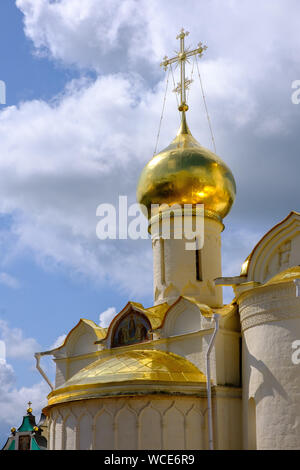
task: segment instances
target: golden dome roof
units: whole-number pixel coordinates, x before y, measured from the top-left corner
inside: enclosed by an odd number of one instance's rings
[[[181,126],[176,137],[169,146],[153,157],[142,171],[137,188],[137,201],[147,207],[149,219],[155,212],[151,213],[151,204],[178,204],[182,206],[186,204],[204,204],[205,215],[210,215],[222,220],[228,213],[235,199],[236,187],[234,178],[229,168],[216,154],[201,146],[191,134],[186,122],[185,114],[183,111]]]
[[[92,398],[124,394],[149,391],[147,392],[163,390],[166,391],[173,385],[178,385],[181,392],[183,385],[195,384],[206,383],[206,377],[197,367],[186,359],[173,353],[156,350],[129,350],[125,352],[114,353],[99,359],[81,370],[68,380],[63,386],[56,389],[48,395],[48,406],[59,403],[81,399]]]

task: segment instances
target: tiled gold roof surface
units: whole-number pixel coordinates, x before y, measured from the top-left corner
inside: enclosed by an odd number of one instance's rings
[[[172,353],[155,350],[131,350],[99,359],[73,376],[71,379],[66,382],[65,386],[72,385],[113,382],[118,382],[130,380],[136,380],[175,381],[179,382],[200,381],[205,380],[205,376],[201,373],[197,367],[184,358]]]
[[[151,324],[151,326],[153,330],[161,327],[162,324],[166,313],[170,307],[167,303],[164,303],[159,305],[151,307],[147,309],[144,309],[144,312],[148,318]]]
[[[145,388],[149,384],[169,383],[170,390],[172,387],[172,383],[176,384],[205,383],[206,379],[205,375],[193,364],[184,358],[173,353],[154,350],[130,350],[122,353],[113,353],[112,355],[106,356],[94,362],[77,373],[62,386],[50,393],[48,397],[48,404],[50,405],[66,401],[74,400],[91,396],[91,389],[97,389],[97,393],[101,396],[101,391],[105,386],[116,384],[117,389],[123,383],[134,385],[145,384]]]

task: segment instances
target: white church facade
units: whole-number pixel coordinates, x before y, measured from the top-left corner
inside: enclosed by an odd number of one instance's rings
[[[217,155],[201,146],[193,137],[186,122],[185,84],[181,89],[181,105],[182,123],[177,135],[170,145],[151,160],[142,172],[137,189],[137,200],[148,208],[153,204],[178,205],[191,204],[193,209],[183,214],[193,220],[196,216],[193,206],[204,203],[204,242],[201,249],[186,250],[185,239],[176,239],[172,230],[170,239],[164,239],[157,228],[169,209],[149,215],[149,231],[156,234],[152,239],[154,274],[154,306],[147,308],[137,302],[129,302],[114,318],[108,328],[102,328],[92,321],[83,319],[70,331],[61,347],[36,355],[38,368],[51,386],[47,407],[42,411],[47,415],[49,424],[49,448],[53,450],[68,449],[183,449],[300,449],[300,366],[293,361],[294,347],[300,336],[300,213],[292,212],[265,235],[255,247],[243,265],[240,275],[229,278],[221,277],[221,234],[224,228],[223,222],[235,199],[235,181],[230,169]],[[56,383],[52,385],[41,368],[39,359],[50,353],[56,364]],[[229,305],[223,305],[222,290],[223,285],[233,286],[235,297]],[[185,59],[184,38],[186,33],[182,31],[179,36],[183,55],[177,60],[183,68]],[[179,212],[171,211],[174,225]],[[200,44],[195,53],[201,55],[204,49]],[[168,66],[167,58],[163,65]]]

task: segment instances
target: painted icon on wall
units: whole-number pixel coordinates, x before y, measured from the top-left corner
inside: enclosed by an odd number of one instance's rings
[[[120,322],[117,325],[113,334],[112,347],[115,347],[133,344],[143,342],[152,339],[152,336],[150,332],[150,324],[147,319],[143,316],[137,313],[130,313],[122,318]]]

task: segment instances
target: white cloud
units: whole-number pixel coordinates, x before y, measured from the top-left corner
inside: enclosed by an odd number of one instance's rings
[[[34,353],[40,350],[40,346],[34,338],[28,338],[24,337],[23,331],[19,328],[10,328],[7,322],[3,320],[0,320],[0,336],[6,347],[6,357],[9,358],[28,360],[32,360],[34,356]]]
[[[194,35],[201,36],[195,40],[208,42],[213,54],[217,45],[219,57],[234,57],[248,66],[252,73],[263,74],[263,70],[256,66],[262,57],[267,67],[270,61],[277,62],[279,54],[290,53],[290,46],[299,44],[297,14],[299,7],[297,0],[290,0],[288,9],[285,1],[265,0],[258,5],[249,0],[245,0],[242,5],[239,0],[231,0],[220,4],[219,0],[189,0],[188,7],[180,0],[171,0],[162,2],[158,0],[103,0],[94,0],[29,0],[17,0],[16,4],[23,13],[26,34],[33,42],[37,51],[47,53],[52,57],[65,63],[91,68],[107,73],[107,69],[121,70],[123,64],[136,66],[136,60],[142,58],[144,62],[157,63],[166,54],[172,54],[174,39],[183,25]],[[292,53],[297,57],[295,46]]]
[[[99,325],[104,328],[108,327],[113,319],[116,315],[116,309],[115,307],[111,307],[99,314]]]
[[[16,289],[20,287],[20,284],[18,280],[12,276],[7,273],[3,272],[0,272],[0,284],[2,284],[6,286],[11,288]]]
[[[136,103],[137,96],[133,96],[132,89],[141,91],[140,81],[134,77],[110,76],[101,78],[83,87],[82,82],[74,84],[52,105],[37,101],[24,103],[19,106],[5,109],[0,115],[0,165],[3,181],[0,192],[3,197],[0,208],[3,213],[14,214],[11,232],[7,234],[7,244],[11,244],[10,255],[30,248],[41,263],[56,266],[65,266],[75,273],[90,277],[97,282],[118,278],[120,282],[120,288],[130,292],[145,291],[144,284],[131,282],[139,271],[148,270],[139,253],[133,253],[132,244],[117,244],[113,242],[100,242],[96,237],[96,208],[100,202],[117,202],[118,194],[128,194],[132,202],[135,198],[135,190],[142,159],[151,153],[150,144],[157,119],[150,123],[149,118],[143,118],[147,106],[151,115],[160,96],[156,95],[150,104],[151,91],[142,95],[140,102]],[[127,263],[133,273],[131,278],[120,272],[119,266]]]
[[[47,48],[54,58],[70,64],[77,64],[83,67],[91,67],[102,70],[103,56],[109,61],[111,50],[121,58],[125,48],[119,39],[123,38],[124,42],[130,42],[133,49],[138,46],[139,41],[143,39],[141,27],[144,23],[142,11],[137,0],[101,0],[101,4],[96,0],[64,0],[56,2],[45,0],[17,0],[16,4],[24,14],[25,29],[26,33],[33,41],[40,54]]]
[[[63,334],[59,336],[50,347],[49,350],[55,349],[61,346],[64,342],[67,335],[65,334]]]
[[[18,427],[22,424],[22,417],[26,414],[27,404],[30,400],[32,402],[33,412],[36,417],[36,421],[38,422],[42,408],[47,405],[46,397],[49,392],[49,388],[45,382],[36,383],[31,387],[24,387],[18,388],[14,386],[14,372],[12,367],[5,362],[0,360],[0,414],[1,418],[0,427],[0,446],[4,445],[6,439],[10,434],[11,426]]]
[[[221,4],[216,0],[209,2],[192,0],[188,8],[178,0],[170,2],[123,0],[104,0],[101,9],[97,0],[59,0],[17,0],[17,6],[23,11],[26,35],[32,39],[35,48],[64,63],[90,68],[102,73],[94,82],[86,78],[73,81],[50,103],[38,100],[6,108],[0,114],[0,212],[12,215],[11,231],[0,234],[0,243],[5,249],[7,259],[29,250],[46,269],[66,268],[72,276],[85,276],[102,285],[110,283],[126,294],[135,298],[152,294],[152,262],[150,242],[111,241],[101,242],[95,236],[97,205],[102,202],[116,202],[119,194],[127,194],[133,202],[139,173],[153,152],[164,94],[163,72],[158,67],[160,57],[174,52],[177,31],[184,25],[191,31],[187,45],[203,40],[209,47],[201,64],[201,70],[217,144],[217,150],[232,169],[237,181],[238,191],[234,222],[236,230],[248,220],[254,223],[262,213],[275,223],[293,208],[295,197],[292,191],[282,191],[278,209],[278,191],[274,181],[282,181],[282,154],[288,146],[282,140],[282,149],[276,140],[278,134],[297,137],[296,106],[290,105],[290,86],[286,73],[296,74],[299,59],[294,52],[299,42],[297,15],[291,15],[284,2],[263,1],[258,6],[247,0],[242,5],[236,0]],[[195,82],[190,95],[189,123],[194,134],[206,147],[211,145],[199,85]],[[160,149],[173,138],[178,122],[174,97],[169,93],[159,145]],[[297,188],[298,143],[290,147],[290,164],[284,168],[290,188]],[[234,248],[237,260],[236,246],[227,243],[229,261]],[[299,11],[299,5],[293,0],[290,8]],[[255,28],[248,26],[255,20]],[[198,80],[194,70],[194,81]]]
[[[1,390],[0,405],[0,409],[1,421],[15,426],[21,424],[20,420],[26,412],[28,401],[31,401],[33,405],[33,410],[38,420],[42,408],[47,404],[46,398],[49,393],[49,387],[44,381],[36,384],[31,387],[23,387],[19,388],[11,387],[7,388],[7,383],[4,388],[8,391],[3,393],[3,389]]]
[[[2,340],[0,340],[0,360],[6,360],[6,345],[4,341]]]
[[[7,363],[5,359],[1,357],[0,362],[0,389],[2,393],[7,391],[13,384],[15,380],[15,376],[14,371],[11,365]],[[0,396],[1,398],[1,393]]]
[[[36,383],[30,387],[16,387],[15,383],[16,379],[13,367],[3,359],[0,359],[0,415],[1,419],[0,424],[0,442],[0,449],[5,442],[5,439],[9,436],[11,426],[18,427],[22,424],[22,417],[26,414],[27,404],[29,400],[32,402],[33,410],[38,422],[42,407],[46,406],[46,397],[49,392],[49,388],[45,382]]]

